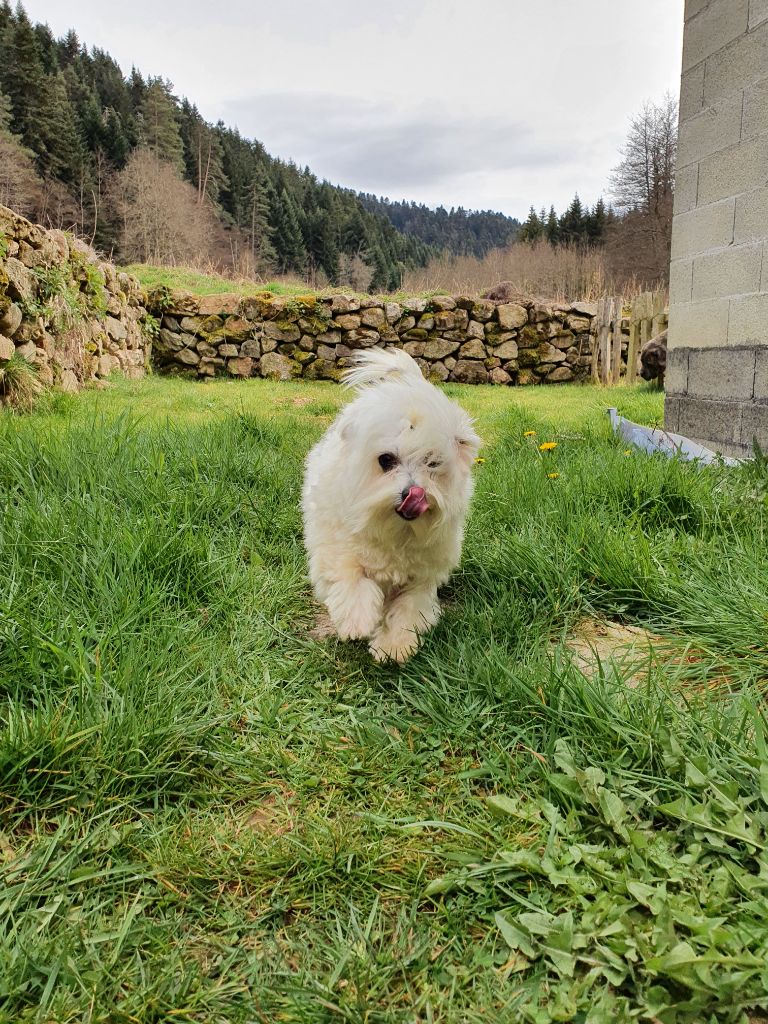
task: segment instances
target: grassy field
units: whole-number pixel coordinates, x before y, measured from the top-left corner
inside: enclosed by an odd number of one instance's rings
[[[647,423],[661,417],[661,396],[647,390],[448,388],[476,417],[485,442],[463,563],[445,594],[446,616],[405,667],[374,666],[363,647],[316,637],[300,534],[299,498],[302,458],[344,398],[332,384],[150,380],[54,400],[30,417],[0,416],[0,870],[0,1022],[148,1022],[354,1024],[738,1021],[745,1009],[768,1005],[768,757],[762,688],[768,669],[767,467],[702,469],[628,452],[608,434],[606,405]],[[571,653],[571,638],[604,619],[649,630],[635,652],[589,664]]]
[[[225,277],[221,275],[184,267],[163,267],[146,264],[134,264],[120,268],[136,277],[144,288],[149,289],[162,285],[169,288],[192,292],[197,295],[212,295],[236,292],[246,295],[269,291],[276,295],[304,294],[310,289],[305,283],[286,281],[261,283],[251,280],[240,280]]]

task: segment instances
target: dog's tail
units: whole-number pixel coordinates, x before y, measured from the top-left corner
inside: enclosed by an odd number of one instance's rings
[[[361,389],[384,380],[424,380],[421,370],[413,358],[401,349],[393,348],[384,349],[373,348],[358,351],[354,357],[354,364],[343,374],[342,381],[346,388]]]

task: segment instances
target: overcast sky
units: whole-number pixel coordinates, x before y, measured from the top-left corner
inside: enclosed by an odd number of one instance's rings
[[[177,95],[186,95],[207,119],[238,127],[243,135],[259,139],[271,154],[308,165],[319,177],[360,190],[439,205],[498,210],[524,218],[530,205],[565,207],[576,191],[591,205],[604,192],[630,117],[647,99],[659,100],[667,90],[678,95],[682,42],[683,0],[339,0],[130,0],[22,0],[31,19],[48,22],[57,37],[73,26],[83,43],[108,50],[127,73],[133,63],[145,74],[171,79]]]

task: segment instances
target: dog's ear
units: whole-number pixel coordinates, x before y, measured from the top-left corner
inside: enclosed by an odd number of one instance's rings
[[[467,421],[460,433],[455,438],[456,445],[460,464],[466,467],[471,465],[476,457],[481,444],[481,440],[472,427],[471,421]]]

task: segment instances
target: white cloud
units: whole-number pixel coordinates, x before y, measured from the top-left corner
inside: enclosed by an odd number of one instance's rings
[[[392,0],[386,5],[363,0],[336,0],[331,6],[297,0],[218,0],[133,0],[131,5],[84,0],[62,5],[59,0],[25,0],[31,18],[47,21],[58,35],[73,26],[83,42],[108,50],[127,72],[133,63],[144,73],[168,77],[211,121],[219,118],[261,141],[273,155],[309,165],[318,175],[350,187],[437,204],[499,209],[524,217],[530,204],[565,206],[576,190],[590,203],[604,190],[630,117],[644,102],[678,90],[683,17],[682,0],[537,0]]]

